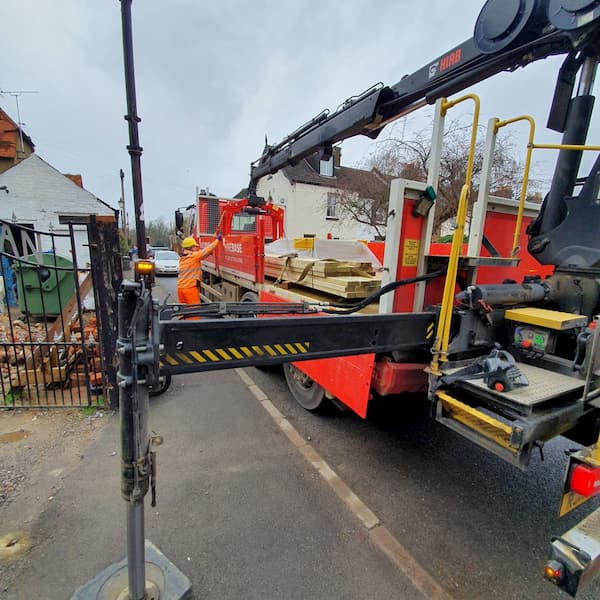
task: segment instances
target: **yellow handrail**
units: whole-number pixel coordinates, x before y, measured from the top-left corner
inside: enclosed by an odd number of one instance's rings
[[[476,145],[477,131],[480,108],[480,98],[474,94],[467,94],[452,101],[444,99],[441,105],[441,113],[444,117],[448,109],[466,100],[473,100],[475,105],[470,146],[465,179],[465,183],[462,187],[457,210],[456,225],[453,237],[445,283],[436,336],[432,350],[433,356],[430,370],[435,375],[440,375],[439,363],[447,361],[447,352],[449,341],[451,320],[454,302],[454,297],[459,261],[463,244],[465,227],[469,201]]]
[[[534,149],[541,149],[564,150],[568,150],[581,151],[585,150],[596,151],[600,151],[600,146],[587,145],[559,144],[538,144],[530,143],[531,147]]]
[[[474,94],[467,94],[454,100],[443,99],[441,105],[441,115],[445,116],[447,110],[464,101],[470,99],[474,101],[475,106],[471,136],[471,140],[465,182],[462,187],[457,210],[456,225],[453,236],[436,336],[432,349],[433,358],[429,369],[433,376],[441,376],[440,363],[447,361],[447,353],[449,342],[451,320],[454,302],[454,294],[465,229],[471,186],[477,130],[480,108],[480,101],[478,96]],[[506,125],[523,120],[528,121],[530,125],[529,137],[517,217],[511,253],[511,257],[515,257],[519,249],[519,240],[531,164],[532,149],[579,150],[600,151],[600,146],[556,144],[534,144],[535,122],[531,116],[523,115],[510,119],[502,120],[496,119],[494,133]]]
[[[528,185],[531,162],[532,152],[534,147],[535,121],[530,115],[523,115],[501,121],[497,119],[493,133],[497,133],[499,129],[513,123],[525,120],[529,122],[530,127],[524,171],[523,179],[515,228],[511,253],[511,257],[515,258],[519,250],[519,245],[520,231],[522,224],[527,189]]]

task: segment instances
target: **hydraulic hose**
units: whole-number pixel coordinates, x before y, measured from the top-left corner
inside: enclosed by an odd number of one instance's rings
[[[369,296],[363,299],[359,302],[350,306],[342,304],[330,303],[328,307],[322,309],[321,311],[330,314],[350,314],[358,311],[377,300],[383,295],[400,287],[420,282],[432,280],[445,274],[445,270],[441,270],[411,278],[391,282]]]
[[[352,305],[344,304],[329,303],[322,307],[320,303],[302,302],[291,303],[287,302],[216,302],[197,305],[164,305],[159,312],[159,321],[179,320],[194,317],[211,318],[222,318],[227,316],[250,317],[259,314],[281,315],[296,314],[304,314],[317,312],[335,315],[344,314],[350,314],[359,310],[378,299],[384,294],[391,292],[399,287],[433,279],[445,274],[445,270],[440,270],[417,277],[394,281],[357,303]]]

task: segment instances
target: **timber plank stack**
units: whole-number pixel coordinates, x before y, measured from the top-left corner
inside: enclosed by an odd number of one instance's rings
[[[80,402],[82,393],[79,387],[86,385],[86,376],[93,388],[101,388],[103,380],[103,372],[100,358],[96,317],[91,313],[83,313],[83,329],[78,315],[63,311],[63,319],[57,318],[53,324],[23,320],[19,318],[13,318],[6,314],[0,314],[0,406],[8,406],[7,400],[18,394],[19,401],[25,405],[27,401],[57,403],[56,395],[48,391],[46,395],[42,390],[74,388]],[[61,392],[58,398],[59,402],[65,403],[65,394]],[[84,344],[88,363],[84,365]]]
[[[329,294],[338,297],[350,299],[365,298],[381,288],[381,280],[374,275],[373,267],[370,262],[343,261],[328,259],[319,259],[265,255],[265,276],[282,284],[288,284],[297,285]]]

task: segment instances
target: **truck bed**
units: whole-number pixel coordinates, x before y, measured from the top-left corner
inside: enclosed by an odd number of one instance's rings
[[[295,302],[303,302],[338,303],[340,300],[328,294],[314,290],[296,286],[292,287],[284,287],[270,283],[266,283],[261,286],[261,291],[268,295],[274,295],[284,301]],[[375,302],[358,311],[358,313],[365,314],[378,314],[379,310],[379,303]],[[348,303],[349,307],[353,302]]]
[[[266,278],[325,293],[335,297],[349,299],[359,299],[367,297],[381,288],[381,278],[374,274],[372,263],[363,261],[332,259],[321,259],[312,257],[282,256],[268,255],[264,256],[265,266],[264,272]]]

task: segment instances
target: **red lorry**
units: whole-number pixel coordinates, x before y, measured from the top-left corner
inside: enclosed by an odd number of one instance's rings
[[[349,303],[343,299],[285,280],[279,282],[265,274],[265,244],[283,238],[284,209],[269,203],[252,207],[247,199],[235,200],[200,194],[195,203],[176,218],[183,235],[193,235],[201,246],[208,245],[218,231],[223,234],[223,244],[202,263],[203,273],[201,291],[204,301],[251,302],[298,302]],[[427,388],[426,369],[430,356],[408,360],[390,355],[363,354],[336,358],[318,359],[283,365],[286,380],[293,397],[307,410],[317,410],[331,400],[352,410],[364,418],[373,395],[389,396],[405,392],[424,392]],[[423,239],[423,217],[414,212],[416,203],[420,201],[427,187],[423,183],[406,181],[400,189],[393,186],[391,204],[398,204],[397,218],[390,218],[388,225],[388,239],[383,262],[384,282],[415,277],[419,272],[419,254],[429,247],[427,260],[433,264],[436,260],[442,269],[450,251],[450,244],[431,244]],[[540,266],[525,252],[519,260],[500,258],[511,254],[518,202],[499,198],[485,201],[487,217],[482,217],[487,248],[478,260],[481,264],[474,268],[464,260],[461,275],[464,281],[473,277],[476,269],[478,283],[491,283],[508,278],[522,280],[524,276],[544,276],[552,272],[549,268]],[[369,303],[361,312],[410,312],[441,302],[444,281],[440,278],[427,283],[419,307],[415,302],[416,287],[412,286],[398,290],[385,301]],[[519,233],[519,247],[526,246],[525,229],[537,214],[539,206],[528,202]],[[466,243],[463,254],[467,254]]]
[[[220,232],[223,236],[223,242],[212,255],[203,260],[203,276],[201,292],[204,301],[236,301],[254,302],[258,300],[258,293],[264,280],[264,244],[281,238],[283,234],[283,209],[275,205],[267,203],[260,207],[251,207],[247,200],[224,199],[209,195],[199,194],[194,205],[185,208],[185,212],[177,211],[175,219],[178,229],[185,236],[190,235],[196,238],[202,248],[214,240],[215,233]]]
[[[469,39],[391,85],[377,84],[342,103],[335,112],[323,111],[275,145],[266,145],[260,158],[252,163],[248,197],[242,206],[252,211],[267,210],[260,198],[262,179],[317,152],[324,162],[332,156],[334,143],[360,135],[374,140],[388,124],[428,104],[437,106],[427,183],[393,180],[390,193],[381,291],[388,292],[352,304],[324,298],[264,280],[264,247],[254,247],[244,263],[240,229],[226,230],[218,215],[212,233],[221,225],[226,238],[222,253],[231,255],[231,265],[218,255],[213,266],[206,263],[208,291],[237,298],[282,301],[308,298],[306,304],[322,312],[376,311],[380,314],[265,319],[264,325],[249,317],[234,324],[221,316],[268,314],[264,307],[209,307],[216,319],[178,324],[179,310],[164,309],[165,374],[284,363],[287,381],[296,399],[308,409],[315,409],[332,396],[364,417],[371,395],[425,389],[436,421],[521,469],[526,469],[533,451],[560,434],[584,447],[570,453],[559,511],[562,516],[600,493],[600,252],[599,221],[600,158],[596,156],[591,169],[579,177],[583,151],[597,153],[599,146],[586,144],[594,106],[593,88],[600,58],[600,7],[597,1],[535,0],[520,2],[486,0]],[[526,115],[490,120],[477,200],[470,203],[473,161],[480,105],[476,94],[450,97],[496,74],[513,71],[547,57],[563,55],[546,127],[561,135],[561,144],[536,144],[534,119]],[[473,124],[466,180],[460,194],[451,249],[431,243],[444,115],[460,102],[473,102]],[[600,509],[554,541],[544,576],[571,594],[581,591],[591,598],[600,598],[600,513]],[[530,126],[523,188],[518,201],[489,197],[489,178],[495,138],[501,128],[518,124]],[[524,199],[532,150],[559,150],[550,188],[541,205],[529,205]],[[195,362],[183,350],[206,354]],[[380,353],[345,356],[374,348]],[[292,312],[292,303],[284,306],[286,315]]]

